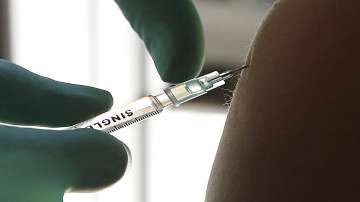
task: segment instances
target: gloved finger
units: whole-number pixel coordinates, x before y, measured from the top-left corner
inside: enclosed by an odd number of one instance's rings
[[[103,188],[119,180],[124,174],[127,168],[128,154],[125,145],[115,138],[109,135],[95,130],[87,129],[52,131],[48,130],[30,129],[2,126],[0,129],[0,171],[1,175],[0,186],[0,197],[9,201],[62,201],[62,197],[65,191],[89,191]]]
[[[0,60],[0,121],[13,124],[36,125],[43,126],[60,127],[72,125],[81,122],[106,111],[112,107],[112,97],[110,93],[106,91],[90,87],[59,82],[33,73],[17,65],[5,60]]]
[[[115,0],[120,7],[133,28],[139,35],[145,43],[146,46],[154,61],[158,71],[162,79],[167,82],[181,82],[197,76],[201,69],[204,61],[204,37],[201,22],[198,14],[191,0],[178,0],[174,1],[164,0]]]

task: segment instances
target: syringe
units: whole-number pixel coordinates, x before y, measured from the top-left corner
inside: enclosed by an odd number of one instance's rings
[[[236,69],[227,71],[220,74],[216,71],[210,73],[205,75],[164,89],[164,92],[155,96],[149,95],[127,105],[119,109],[104,113],[87,121],[72,126],[68,129],[85,128],[90,128],[99,130],[110,133],[153,116],[162,112],[164,108],[174,105],[176,107],[180,106],[181,104],[203,95],[212,90],[225,84],[225,80],[239,75],[243,69],[249,67],[245,65]]]

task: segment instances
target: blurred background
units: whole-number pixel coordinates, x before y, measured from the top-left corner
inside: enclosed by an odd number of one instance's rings
[[[0,57],[8,59],[36,73],[62,81],[93,86],[111,91],[114,97],[114,109],[148,94],[158,94],[165,85],[157,74],[155,68],[142,43],[133,31],[114,2],[109,0],[0,0]],[[206,188],[214,157],[221,137],[232,92],[236,81],[232,83],[204,97],[189,103],[178,109],[167,110],[157,117],[140,124],[118,131],[114,135],[127,144],[130,148],[133,156],[132,163],[125,177],[113,186],[96,193],[77,194],[75,193],[65,194],[64,202],[113,202],[117,201],[128,202],[195,202],[204,201]],[[272,0],[195,0],[194,2],[202,18],[206,37],[206,61],[204,73],[214,70],[225,70],[242,64],[255,33],[262,19],[273,2]]]

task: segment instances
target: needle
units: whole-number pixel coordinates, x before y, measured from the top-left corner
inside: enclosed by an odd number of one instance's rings
[[[226,80],[233,77],[240,75],[243,69],[248,68],[248,65],[243,65],[245,66],[242,66],[238,68],[231,70],[226,71],[220,74],[220,76],[224,79],[222,80]]]

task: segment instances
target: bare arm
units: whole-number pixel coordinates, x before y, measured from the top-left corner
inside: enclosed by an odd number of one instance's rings
[[[250,67],[239,83],[231,108],[210,179],[207,192],[207,202],[295,202],[330,201],[359,201],[360,167],[359,161],[360,149],[360,127],[358,122],[360,115],[360,1],[319,0],[283,0],[274,7],[262,26],[253,45],[253,49],[249,59]]]

